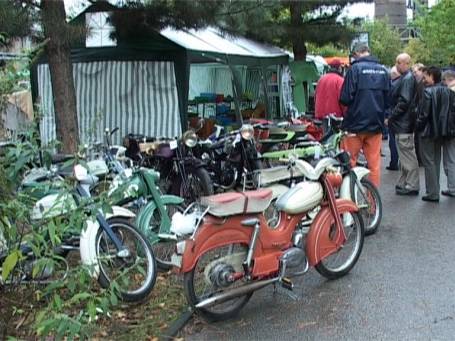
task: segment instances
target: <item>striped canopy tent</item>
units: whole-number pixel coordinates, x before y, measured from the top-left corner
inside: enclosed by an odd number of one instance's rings
[[[176,30],[169,28],[149,34],[145,40],[117,41],[114,46],[105,46],[93,47],[88,45],[87,40],[74,43],[71,54],[76,95],[79,132],[82,144],[101,140],[104,128],[120,127],[120,134],[114,137],[118,143],[123,135],[130,133],[144,134],[148,136],[167,137],[179,136],[186,128],[188,119],[187,115],[191,65],[199,64],[218,64],[227,66],[231,72],[229,82],[233,82],[237,100],[248,83],[239,71],[239,65],[263,72],[272,65],[287,65],[289,56],[278,48],[262,44],[243,37],[226,36],[216,28],[210,27],[202,30]],[[55,118],[49,69],[47,57],[44,53],[31,65],[32,94],[41,111],[40,131],[43,143],[47,143],[55,139]],[[106,19],[115,7],[105,2],[100,2],[92,5],[74,19],[73,23],[85,23],[89,15],[96,13],[106,13]],[[253,78],[257,84],[263,77],[256,73],[254,77],[250,77],[249,84]],[[218,77],[226,81],[227,73],[219,73]],[[237,102],[235,107],[240,108]]]

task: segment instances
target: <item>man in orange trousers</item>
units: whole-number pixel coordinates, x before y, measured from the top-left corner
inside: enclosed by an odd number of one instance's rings
[[[382,134],[386,109],[388,109],[389,103],[388,95],[390,84],[388,72],[386,68],[380,64],[376,58],[370,56],[369,49],[366,45],[357,45],[354,50],[354,56],[355,60],[352,64],[346,75],[340,97],[340,103],[348,107],[342,127],[349,134],[344,138],[342,147],[351,154],[351,165],[355,166],[359,152],[362,150],[368,162],[368,168],[371,170],[370,179],[378,188],[380,184],[381,153]]]

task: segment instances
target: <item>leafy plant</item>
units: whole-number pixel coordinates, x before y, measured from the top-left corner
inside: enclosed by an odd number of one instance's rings
[[[383,20],[376,20],[372,22],[364,22],[362,29],[363,30],[369,33],[370,47],[372,54],[377,57],[382,64],[391,66],[395,64],[395,60],[397,55],[402,52],[403,47],[398,30],[393,28],[388,24],[387,19]]]
[[[118,285],[114,282],[109,290],[102,290],[96,282],[91,278],[89,269],[79,265],[77,256],[66,255],[64,250],[59,250],[62,241],[69,236],[80,234],[87,217],[87,209],[82,205],[64,217],[37,221],[31,220],[31,208],[36,200],[17,188],[25,170],[39,164],[38,154],[44,155],[43,159],[49,158],[51,150],[40,148],[37,144],[36,132],[30,131],[24,135],[24,140],[7,149],[0,159],[0,190],[2,194],[0,201],[0,254],[7,252],[0,264],[0,291],[0,339],[5,339],[9,335],[18,333],[12,322],[20,315],[20,321],[28,320],[28,325],[33,327],[29,332],[40,337],[52,336],[57,340],[87,339],[96,329],[96,321],[103,317],[109,317],[111,308],[118,304]],[[72,190],[74,185],[70,181],[63,184],[62,192]],[[106,204],[101,201],[89,207],[94,211]],[[31,285],[23,286],[24,279],[32,281]]]
[[[410,41],[407,47],[407,51],[413,55],[414,59],[425,64],[430,64],[444,66],[455,65],[455,37],[452,31],[453,19],[455,16],[455,0],[441,0],[429,10],[425,12],[415,20],[413,24],[417,29],[419,33],[419,37]]]

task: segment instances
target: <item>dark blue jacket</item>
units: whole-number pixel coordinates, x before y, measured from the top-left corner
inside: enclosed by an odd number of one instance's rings
[[[371,56],[367,56],[355,60],[346,75],[340,97],[340,102],[348,107],[343,124],[343,129],[349,132],[382,132],[384,125],[384,119],[385,113],[389,106],[389,95],[390,83],[388,71],[384,66],[380,65],[377,59]]]

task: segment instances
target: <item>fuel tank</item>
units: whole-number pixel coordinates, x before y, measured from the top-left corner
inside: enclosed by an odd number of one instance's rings
[[[322,185],[318,182],[309,181],[301,182],[289,190],[279,197],[276,203],[277,210],[283,211],[290,214],[298,214],[309,210],[313,208],[318,205],[321,201],[323,197],[323,190]]]

